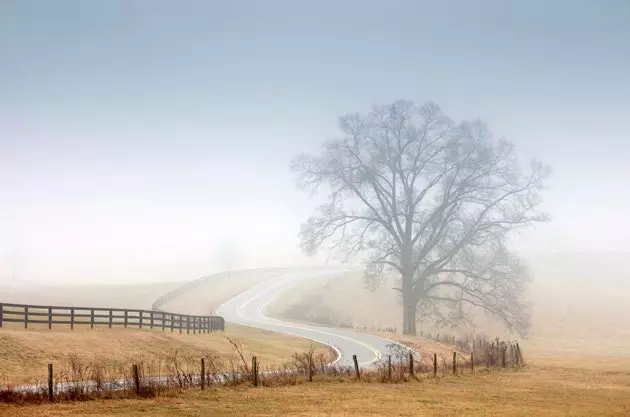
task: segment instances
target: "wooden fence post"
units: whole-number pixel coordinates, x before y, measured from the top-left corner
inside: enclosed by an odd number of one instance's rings
[[[353,355],[353,359],[357,380],[360,380],[360,371],[357,358],[357,354]]]
[[[25,329],[28,328],[28,307],[24,307],[24,321]]]
[[[48,327],[50,331],[52,328],[53,315],[52,314],[52,309],[50,306],[48,309]]]
[[[517,358],[518,364],[522,364],[523,362],[522,356],[520,348],[518,341],[516,345],[517,353]],[[1,323],[1,318],[0,321]]]
[[[309,382],[312,382],[313,370],[313,368],[312,357],[313,359],[312,353],[313,352],[309,353],[308,362],[308,376]]]
[[[111,308],[109,311],[109,327],[111,330],[113,323],[113,311]]]
[[[70,319],[71,325],[71,330],[74,330],[75,318],[75,312],[74,308],[71,308],[71,314],[70,312],[71,317]]]
[[[434,353],[433,362],[433,373],[434,377],[437,377],[437,355],[438,354]]]
[[[128,310],[124,310],[124,327],[127,328],[128,326]]]
[[[138,367],[136,364],[134,364],[132,369],[135,387],[136,393],[138,396],[140,393],[140,383]]]
[[[414,362],[413,353],[410,349],[409,354],[409,373],[411,378],[415,377],[414,376]]]
[[[502,350],[502,367],[505,368],[506,368],[506,356],[507,346],[505,346]]]
[[[258,367],[257,358],[258,357],[254,356],[252,358],[252,376],[254,388],[258,386]]]
[[[453,366],[452,364],[453,374],[456,375],[457,373],[457,353],[455,352],[453,352]]]
[[[471,370],[474,374],[474,352],[471,352],[471,360],[470,358],[471,364]]]
[[[53,364],[48,364],[48,391],[49,401],[52,402],[54,401],[54,390],[53,369]]]
[[[3,317],[4,309],[3,304],[0,303],[0,328],[2,328],[3,324]]]
[[[186,318],[186,324],[187,330],[187,334],[190,334],[190,315],[187,315]]]
[[[517,361],[516,347],[515,345],[511,345],[511,354],[513,362],[513,365],[516,365]]]
[[[206,378],[205,371],[205,358],[201,358],[201,389],[204,390],[205,388],[205,376]]]
[[[142,329],[143,327],[143,311],[139,311],[139,328]]]
[[[163,333],[165,330],[165,321],[166,315],[163,313],[161,313],[162,327],[162,329]]]
[[[179,330],[180,335],[182,332],[182,327],[183,325],[182,320],[183,322],[182,317],[182,315],[180,315],[178,316]]]
[[[94,309],[91,309],[90,314],[90,321],[91,329],[95,328],[94,327]]]
[[[391,355],[392,354],[388,355],[388,381],[391,382],[392,378],[392,362]]]
[[[154,327],[154,313],[152,310],[150,313],[150,329],[153,329]]]

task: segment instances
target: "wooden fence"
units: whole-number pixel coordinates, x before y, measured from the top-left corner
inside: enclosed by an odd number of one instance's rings
[[[339,366],[330,363],[325,355],[314,356],[312,352],[294,354],[294,367],[276,368],[262,368],[257,356],[251,356],[251,368],[242,352],[237,348],[233,355],[233,361],[218,361],[211,357],[201,357],[198,368],[190,358],[173,358],[173,366],[164,366],[161,357],[158,363],[129,364],[131,372],[123,367],[110,367],[106,369],[88,366],[68,367],[59,372],[56,381],[52,362],[48,365],[48,382],[37,384],[16,387],[0,385],[0,402],[16,403],[38,402],[47,397],[50,402],[81,399],[112,398],[106,393],[118,391],[116,398],[129,398],[130,394],[153,398],[162,390],[171,388],[180,389],[223,385],[232,386],[243,383],[250,383],[255,387],[261,386],[295,385],[302,377],[304,381],[313,382],[314,374],[323,378],[332,376],[338,383],[343,376],[367,383],[384,383],[416,381],[433,377],[436,381],[449,375],[457,376],[467,373],[474,375],[477,369],[485,367],[484,374],[491,369],[519,368],[524,362],[519,344],[500,341],[496,344],[488,342],[484,351],[470,352],[470,360],[459,352],[452,352],[452,362],[445,357],[440,357],[435,353],[426,358],[414,357],[415,352],[399,349],[376,362],[368,369],[360,369],[357,355],[352,355],[353,365]],[[89,372],[77,372],[76,369],[87,369]]]
[[[106,326],[110,328],[117,326],[157,329],[190,333],[209,333],[215,331],[223,331],[225,327],[224,318],[217,316],[202,316],[178,314],[159,311],[109,308],[75,307],[30,305],[7,303],[0,303],[0,329],[4,323],[24,323],[24,328],[28,328],[29,324],[46,324],[50,330],[53,325],[69,325],[72,330],[77,325],[91,326],[92,330],[96,326]]]

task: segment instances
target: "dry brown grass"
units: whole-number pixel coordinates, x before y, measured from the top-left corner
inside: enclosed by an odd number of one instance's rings
[[[423,380],[401,384],[370,384],[353,382],[347,379],[316,380],[312,385],[305,382],[299,385],[269,388],[214,388],[206,391],[192,390],[182,392],[176,396],[139,400],[97,401],[34,406],[0,406],[0,415],[20,417],[35,415],[43,417],[54,416],[229,416],[251,415],[264,416],[293,415],[310,416],[423,416],[452,416],[469,415],[492,416],[518,415],[523,416],[565,416],[628,415],[630,411],[630,373],[624,372],[610,374],[593,371],[531,366],[520,371],[511,370]]]
[[[79,328],[72,331],[68,329],[28,329],[6,328],[0,329],[0,385],[5,383],[20,384],[43,378],[46,374],[46,367],[49,362],[61,367],[70,354],[76,354],[90,361],[114,361],[123,363],[158,362],[171,352],[177,352],[184,356],[201,356],[205,353],[227,357],[232,354],[233,348],[229,341],[228,337],[241,343],[247,354],[256,355],[264,365],[278,365],[284,363],[295,352],[303,352],[315,347],[319,351],[328,352],[327,348],[322,345],[300,338],[228,323],[226,331],[207,334],[184,334],[157,331],[130,329],[99,329]]]
[[[435,341],[420,337],[416,337],[383,331],[362,331],[360,332],[376,335],[399,343],[402,345],[410,347],[416,352],[425,360],[430,362],[431,358],[433,358],[434,353],[443,358],[450,358],[452,355],[454,350],[461,354],[465,353],[448,344],[443,343],[439,343]]]
[[[462,377],[459,382],[445,381],[437,385],[427,384],[416,390],[407,387],[391,392],[373,393],[374,407],[347,392],[347,400],[337,411],[338,415],[466,415],[630,415],[630,322],[625,320],[630,302],[630,267],[614,258],[596,259],[580,256],[560,260],[552,257],[534,265],[534,282],[529,299],[534,303],[532,331],[527,339],[519,338],[528,366],[523,373],[488,374],[481,377]],[[300,300],[307,294],[321,291],[327,307],[334,309],[339,317],[351,316],[356,324],[378,327],[397,325],[400,329],[400,308],[388,287],[372,292],[365,290],[358,274],[333,281],[326,287],[301,287],[285,300]],[[452,347],[426,340],[389,333],[376,333],[412,345],[425,354],[448,353]],[[502,329],[494,323],[481,318],[482,328],[476,328],[492,335],[506,336]],[[287,301],[281,301],[269,309],[280,316],[287,305]]]
[[[142,400],[101,401],[35,406],[0,406],[0,414],[18,417],[36,415],[44,417],[92,415],[101,416],[186,416],[261,415],[345,416],[482,415],[557,416],[630,415],[630,323],[624,320],[630,300],[630,292],[602,282],[603,277],[587,271],[584,267],[575,264],[572,271],[554,269],[552,280],[545,281],[546,276],[538,274],[532,295],[536,304],[532,337],[520,341],[528,366],[517,373],[513,370],[440,378],[436,381],[430,379],[404,384],[370,384],[351,382],[347,379],[317,380],[312,384],[258,389],[239,387],[233,389],[217,388],[203,392],[195,390],[183,392],[176,396]],[[328,299],[332,304],[355,308],[355,322],[369,325],[376,321],[373,313],[378,310],[380,325],[394,325],[399,308],[391,297],[384,303],[378,294],[362,295],[360,282],[344,281],[332,289]],[[451,351],[451,347],[420,339],[404,340],[408,343],[418,343],[423,353]],[[594,281],[576,280],[575,270],[593,277]],[[606,273],[621,277],[619,268],[609,267]],[[347,297],[346,287],[353,290],[353,297]],[[299,292],[310,289],[296,290],[294,299],[299,300]],[[399,335],[392,339],[400,341]]]

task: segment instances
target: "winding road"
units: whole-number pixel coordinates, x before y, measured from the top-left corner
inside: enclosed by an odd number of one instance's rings
[[[292,287],[309,280],[320,279],[324,276],[330,276],[330,271],[324,272],[304,271],[306,272],[291,272],[283,273],[265,280],[234,297],[226,302],[218,309],[217,314],[225,318],[226,322],[254,327],[301,337],[330,346],[337,352],[338,356],[334,363],[341,366],[350,366],[353,362],[352,356],[356,354],[360,365],[364,367],[373,365],[380,359],[392,352],[392,344],[399,345],[395,342],[376,336],[347,329],[310,325],[283,321],[265,315],[265,307]]]

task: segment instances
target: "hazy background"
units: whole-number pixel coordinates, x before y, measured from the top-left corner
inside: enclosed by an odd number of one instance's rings
[[[317,150],[320,142],[336,134],[336,116],[397,99],[434,100],[454,119],[481,117],[499,135],[516,142],[524,161],[535,155],[555,168],[544,206],[554,221],[514,241],[523,252],[630,252],[630,221],[628,217],[630,166],[630,3],[624,0],[592,1],[467,2],[381,1],[100,1],[0,1],[0,284],[103,282],[118,283],[187,280],[223,268],[311,263],[298,252],[296,233],[315,202],[296,190],[288,166],[296,152]]]

